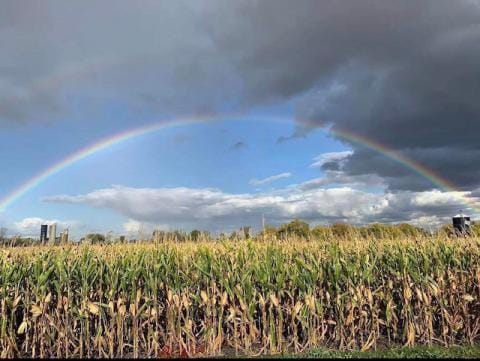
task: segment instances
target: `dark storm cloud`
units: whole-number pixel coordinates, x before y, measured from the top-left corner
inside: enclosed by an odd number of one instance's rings
[[[199,12],[203,4],[184,1],[161,2],[145,0],[135,4],[129,1],[81,1],[66,3],[62,1],[33,1],[27,3],[7,0],[3,2],[0,17],[0,46],[2,53],[0,60],[0,122],[34,121],[55,118],[62,111],[68,111],[68,100],[73,96],[81,100],[94,98],[101,105],[113,100],[130,105],[136,111],[142,108],[180,116],[216,111],[229,101],[234,103],[240,96],[237,78],[226,57],[222,56],[207,34],[198,24],[205,20]]]
[[[292,6],[290,1],[242,3],[240,17],[228,20],[236,24],[235,31],[224,32],[220,26],[212,30],[218,42],[232,53],[234,61],[240,72],[251,76],[243,76],[251,99],[281,99],[299,96],[297,115],[300,124],[310,126],[332,126],[334,130],[344,130],[370,138],[420,162],[461,187],[468,189],[480,184],[480,162],[478,162],[480,123],[480,8],[478,1],[365,1],[349,2],[323,1],[301,2],[301,6]],[[357,144],[353,144],[356,152],[345,169],[353,174],[369,174],[373,172],[385,177],[391,189],[427,189],[436,186],[402,166]],[[297,137],[305,137],[305,129],[300,127],[293,135],[281,137],[279,143]]]
[[[440,148],[430,148],[421,144],[417,147],[411,149],[407,148],[405,149],[399,148],[407,158],[414,159],[421,164],[427,165],[429,169],[435,170],[436,174],[467,190],[475,189],[480,183],[480,149],[472,149],[474,144],[465,144],[465,147],[451,145],[447,143],[448,138],[446,138],[444,147]],[[350,157],[348,162],[344,165],[343,171],[351,175],[359,175],[374,172],[381,175],[392,190],[419,190],[431,188],[435,185],[429,179],[415,175],[416,172],[399,165],[383,155],[361,147],[357,146],[356,152]]]
[[[145,1],[133,5],[128,1],[77,2],[49,1],[33,2],[3,1],[0,16],[0,121],[26,121],[68,110],[67,95],[87,96],[102,100],[114,99],[131,105],[179,115],[197,113],[207,109],[211,112],[226,112],[295,99],[299,126],[330,126],[335,130],[345,130],[368,137],[420,162],[461,187],[471,189],[480,184],[479,140],[480,126],[480,1],[467,0],[395,1],[372,0],[350,1],[300,1],[274,0],[230,2],[218,1]],[[343,169],[352,175],[375,174],[384,177],[391,190],[419,190],[431,188],[431,184],[404,167],[370,150],[346,140],[356,150]],[[304,128],[299,127],[292,137],[306,136]],[[278,142],[289,139],[288,134]]]

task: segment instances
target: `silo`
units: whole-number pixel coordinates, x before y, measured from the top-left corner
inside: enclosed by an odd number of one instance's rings
[[[43,243],[44,243],[48,240],[47,235],[48,225],[41,225],[40,241]]]
[[[458,214],[452,218],[454,231],[457,236],[463,236],[470,235],[471,233],[471,221],[469,216],[465,216],[463,213],[459,213],[461,214]]]
[[[64,230],[61,234],[61,243],[63,244],[68,243],[68,236],[69,232],[68,228]]]
[[[56,241],[56,223],[54,223],[50,225],[49,239],[49,243],[54,244]]]

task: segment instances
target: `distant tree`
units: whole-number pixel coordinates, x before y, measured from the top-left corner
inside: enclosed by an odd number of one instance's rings
[[[449,237],[453,235],[454,233],[453,225],[449,224],[443,224],[438,230],[438,232],[440,235]]]
[[[239,240],[239,236],[237,232],[236,231],[232,231],[228,238],[229,238],[229,240],[233,241],[237,241]]]
[[[359,229],[360,235],[364,238],[374,238],[378,239],[391,236],[390,237],[394,236],[395,230],[390,226],[384,224],[378,223],[374,223],[368,225],[364,227],[360,227]]]
[[[175,231],[171,233],[171,236],[175,241],[180,242],[185,242],[188,236],[187,235],[185,232],[179,230],[175,230]]]
[[[316,225],[311,231],[312,236],[316,239],[320,239],[324,240],[328,238],[329,235],[331,235],[331,232],[329,227],[328,226]]]
[[[0,243],[0,245],[4,246],[17,247],[22,247],[27,246],[38,245],[39,241],[30,237],[23,237],[19,235],[15,235],[10,237],[5,237],[3,238],[3,242]]]
[[[262,240],[276,238],[277,234],[277,230],[274,226],[266,224],[262,230],[257,235],[257,239]]]
[[[92,234],[87,234],[84,239],[91,242],[92,244],[105,243],[105,237],[103,234],[95,233],[90,233]]]
[[[336,223],[330,226],[330,228],[331,232],[334,237],[341,237],[343,238],[351,234],[355,230],[354,226],[348,224],[342,223]]]
[[[192,241],[198,241],[200,238],[202,234],[202,232],[196,229],[195,229],[190,232],[190,237]]]
[[[152,238],[154,241],[155,242],[159,242],[164,241],[164,240],[166,236],[166,232],[162,230],[154,230],[152,234]]]
[[[159,242],[171,241],[178,242],[185,242],[186,240],[191,238],[192,233],[187,233],[183,231],[179,230],[171,231],[155,230],[152,235],[154,241]]]
[[[401,223],[393,226],[400,231],[401,235],[407,237],[418,236],[422,234],[426,234],[424,230],[418,227],[405,223]]]
[[[294,235],[299,237],[308,238],[310,234],[310,229],[309,224],[298,219],[296,219],[287,224],[284,224],[280,226],[277,232],[277,237],[282,238]]]

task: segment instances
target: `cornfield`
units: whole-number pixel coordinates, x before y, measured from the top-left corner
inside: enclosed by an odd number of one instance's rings
[[[368,349],[383,345],[444,344],[476,344],[480,336],[480,239],[438,239],[428,238],[405,240],[344,240],[335,243],[292,239],[284,241],[198,242],[149,244],[31,247],[16,249],[3,249],[0,259],[1,294],[0,357],[147,357],[237,354],[254,355],[300,352],[311,347],[323,345],[346,349]]]

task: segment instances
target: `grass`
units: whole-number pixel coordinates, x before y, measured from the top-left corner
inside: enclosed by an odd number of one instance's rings
[[[281,355],[264,355],[263,358],[276,358],[295,359],[299,358],[314,359],[448,359],[452,358],[459,359],[476,359],[480,358],[480,345],[470,346],[455,346],[445,347],[437,345],[416,345],[418,346],[408,347],[397,346],[388,348],[384,347],[380,347],[375,350],[360,351],[360,350],[341,350],[324,347],[313,348],[309,350],[299,353],[288,353]],[[235,358],[235,354],[231,352],[228,356],[230,358]],[[237,357],[245,357],[243,355]],[[227,357],[225,354],[223,357]]]
[[[365,351],[342,351],[323,348],[313,349],[305,353],[294,355],[294,357],[335,359],[342,358],[342,359],[349,358],[355,359],[358,358],[366,358],[373,359],[384,358],[418,359],[416,358],[427,359],[458,358],[473,359],[480,358],[480,346],[452,346],[447,348],[440,346],[417,346],[413,347],[398,347],[386,349],[381,349]]]

